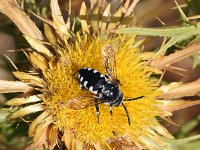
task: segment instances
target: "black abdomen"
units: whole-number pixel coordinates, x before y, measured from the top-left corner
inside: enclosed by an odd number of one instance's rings
[[[78,71],[78,77],[81,87],[83,87],[90,90],[92,93],[97,94],[102,91],[103,86],[106,82],[106,77],[102,74],[96,70],[91,68],[83,68]]]

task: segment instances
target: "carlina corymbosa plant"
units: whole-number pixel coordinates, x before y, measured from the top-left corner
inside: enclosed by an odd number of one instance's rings
[[[117,4],[113,1],[101,1],[89,0],[89,5],[83,1],[78,15],[74,17],[71,13],[71,1],[69,1],[68,17],[64,18],[61,13],[57,0],[51,0],[50,4],[52,16],[52,20],[43,18],[35,14],[34,15],[44,22],[44,34],[40,31],[14,0],[2,0],[0,3],[0,10],[12,20],[23,34],[25,38],[30,45],[29,49],[23,49],[23,51],[32,65],[31,71],[26,71],[17,69],[11,73],[19,80],[17,81],[1,81],[1,93],[5,93],[24,92],[21,95],[6,102],[4,109],[9,112],[5,118],[6,121],[10,120],[15,121],[18,117],[29,124],[28,135],[31,139],[31,143],[24,148],[27,149],[54,149],[56,146],[59,150],[63,148],[80,150],[84,149],[169,149],[175,138],[158,122],[157,118],[162,118],[169,121],[168,117],[172,115],[172,111],[178,109],[180,105],[184,107],[195,104],[187,101],[179,101],[171,103],[161,96],[170,90],[171,86],[163,86],[160,89],[160,84],[156,78],[151,78],[153,74],[162,73],[162,71],[152,65],[154,61],[149,61],[150,57],[146,57],[148,53],[141,52],[141,48],[145,42],[135,41],[135,35],[129,34],[117,34],[115,31],[120,28],[132,27],[134,25],[133,20],[133,11],[137,2],[125,1],[121,1]],[[106,83],[110,83],[114,82],[117,87],[123,94],[123,104],[116,107],[112,106],[112,116],[108,106],[104,104],[105,99],[96,96],[103,91],[94,92],[90,87],[94,88],[97,80],[92,80],[94,83],[87,88],[89,89],[80,88],[80,82],[84,80],[81,84],[86,87],[89,79],[93,76],[78,76],[78,72],[84,68],[87,70],[96,69],[98,72],[92,70],[93,74],[101,72],[100,76],[107,76],[108,72],[117,76],[117,82],[108,77]],[[100,113],[98,122],[95,105],[97,102]],[[105,48],[108,52],[105,58]],[[130,118],[130,122],[128,121],[127,114]],[[30,120],[26,121],[28,115]],[[129,99],[138,99],[136,100],[128,100]]]

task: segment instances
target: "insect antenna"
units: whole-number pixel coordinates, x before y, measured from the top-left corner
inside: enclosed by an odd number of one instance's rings
[[[130,117],[127,109],[125,105],[122,103],[122,107],[123,106],[127,116],[128,120],[128,123],[130,126],[131,122]],[[129,99],[125,99],[124,101],[128,101],[137,100],[143,98],[145,96],[140,96],[138,97]]]
[[[145,96],[140,96],[138,97],[129,99],[125,99],[125,101],[129,101],[136,100],[143,98]]]
[[[128,120],[128,123],[130,126],[131,122],[130,118],[129,113],[125,105],[122,103],[122,107],[123,106],[127,116]]]

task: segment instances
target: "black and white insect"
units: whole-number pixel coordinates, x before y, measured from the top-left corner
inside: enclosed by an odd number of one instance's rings
[[[67,105],[71,108],[74,109],[82,109],[91,106],[95,106],[96,110],[96,114],[99,123],[99,117],[100,113],[99,108],[99,104],[104,103],[110,106],[110,113],[112,117],[112,106],[118,107],[116,106],[122,105],[126,113],[128,119],[128,123],[130,126],[131,122],[128,111],[126,107],[123,103],[124,99],[125,101],[123,94],[120,90],[119,86],[120,82],[117,78],[115,54],[114,51],[111,46],[108,46],[104,48],[102,52],[104,60],[105,67],[107,74],[105,75],[101,73],[95,69],[89,68],[82,68],[78,71],[77,78],[81,88],[84,89],[88,90],[94,95],[92,96],[81,96],[73,99],[69,101]],[[134,98],[128,99],[126,101],[136,100],[145,97],[143,96],[142,96]]]

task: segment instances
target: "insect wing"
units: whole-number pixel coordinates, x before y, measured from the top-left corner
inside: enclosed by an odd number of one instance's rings
[[[67,107],[71,108],[72,109],[79,110],[77,109],[82,109],[93,106],[96,104],[100,104],[104,102],[104,101],[100,99],[96,99],[95,97],[91,96],[79,96],[81,97],[77,97],[72,99],[67,102]]]
[[[112,79],[113,80],[117,81],[117,75],[116,64],[115,53],[113,48],[111,48],[113,47],[109,45],[105,47],[104,47],[102,51],[104,62],[107,73]]]

